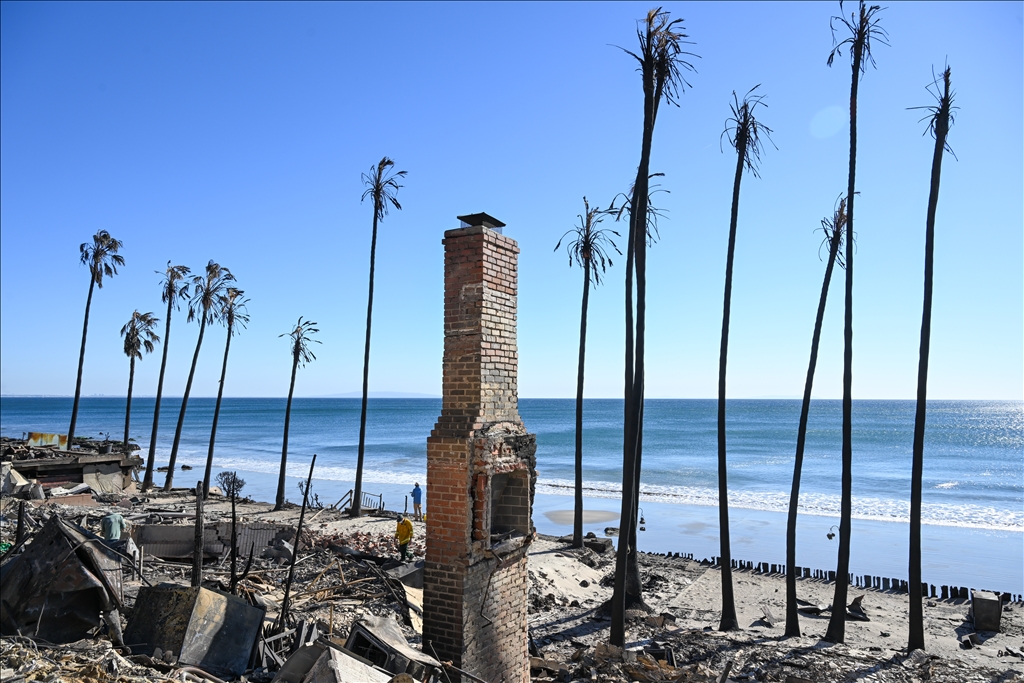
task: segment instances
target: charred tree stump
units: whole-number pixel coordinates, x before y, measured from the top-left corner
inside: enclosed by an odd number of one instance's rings
[[[191,587],[201,587],[204,541],[203,498],[203,481],[198,481],[196,488],[195,536],[193,559],[193,564],[191,576]]]

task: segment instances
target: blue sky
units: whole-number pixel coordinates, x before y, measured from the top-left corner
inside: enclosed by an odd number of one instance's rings
[[[318,359],[300,373],[295,395],[313,396],[356,391],[361,379],[371,207],[360,203],[360,174],[386,154],[409,174],[399,195],[403,207],[382,224],[378,243],[371,390],[440,394],[442,343],[442,235],[459,214],[485,211],[503,220],[520,246],[520,396],[566,397],[574,395],[581,276],[553,246],[582,210],[582,196],[603,205],[631,183],[639,154],[642,93],[633,62],[617,46],[633,49],[644,4],[2,3],[0,30],[0,391],[6,394],[72,394],[89,274],[78,262],[78,245],[103,228],[124,242],[125,267],[94,297],[82,393],[122,395],[129,370],[117,332],[135,308],[163,317],[158,274],[169,259],[199,271],[211,258],[232,269],[250,300],[251,325],[233,342],[226,395],[279,397],[287,392],[290,358],[285,333],[300,315],[320,323]],[[661,108],[651,168],[663,173],[661,238],[649,256],[648,397],[714,397],[734,156],[719,149],[730,98],[760,83],[767,100],[760,119],[775,131],[758,178],[745,177],[739,219],[729,372],[730,397],[797,397],[801,394],[822,272],[816,229],[847,184],[849,61],[826,67],[836,3],[670,3],[664,7],[684,21],[699,58],[679,107]],[[958,160],[946,156],[938,211],[930,398],[1021,399],[1024,373],[1024,139],[1024,59],[1021,3],[893,3],[881,15],[892,46],[879,45],[860,89],[854,360],[854,398],[913,398],[916,386],[926,206],[933,143],[912,107],[933,102],[925,87],[947,60],[952,67],[959,111],[950,139]],[[617,260],[591,299],[587,395],[621,396],[623,260]],[[841,394],[842,288],[837,280],[826,317],[814,396],[833,399]],[[166,394],[182,393],[198,330],[179,311],[172,327]],[[193,395],[215,395],[224,332],[218,327],[206,335]],[[138,363],[136,393],[154,394],[160,352]]]

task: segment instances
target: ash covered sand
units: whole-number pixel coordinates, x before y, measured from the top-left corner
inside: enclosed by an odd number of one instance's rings
[[[678,663],[703,663],[713,672],[721,672],[727,661],[733,661],[731,676],[737,680],[784,680],[790,675],[813,681],[871,680],[876,681],[999,681],[1024,680],[1024,659],[1018,654],[1024,644],[1024,603],[1004,606],[1001,634],[981,634],[984,643],[969,650],[963,649],[958,638],[974,631],[968,612],[969,600],[925,601],[926,653],[906,653],[908,595],[870,590],[850,590],[849,599],[863,595],[862,603],[871,621],[846,621],[846,644],[835,645],[821,641],[828,624],[829,611],[819,616],[801,615],[802,638],[784,639],[786,586],[784,576],[734,571],[734,589],[741,632],[717,632],[721,603],[721,572],[694,561],[640,553],[640,564],[650,616],[634,619],[627,627],[627,650],[666,642],[675,652]],[[572,549],[550,537],[540,537],[531,548],[529,569],[531,582],[530,632],[546,659],[570,662],[579,648],[607,642],[609,622],[601,607],[610,597],[614,558]],[[824,607],[830,606],[835,584],[814,580],[798,580],[798,597]],[[775,625],[768,624],[761,606],[766,606],[777,620]]]
[[[571,549],[553,537],[538,535],[530,546],[529,565],[530,592],[529,627],[535,653],[532,680],[661,681],[715,681],[731,662],[730,680],[741,681],[852,681],[1024,681],[1024,603],[1004,606],[1001,634],[981,633],[981,645],[963,650],[959,638],[973,631],[966,600],[925,602],[927,652],[906,653],[908,595],[851,589],[849,599],[862,595],[869,622],[847,621],[845,646],[821,642],[829,616],[802,616],[803,637],[784,640],[785,578],[742,571],[733,573],[740,632],[717,633],[720,604],[720,571],[685,559],[647,554],[639,555],[649,615],[638,614],[627,624],[627,651],[624,655],[607,648],[610,620],[603,610],[612,593],[613,554]],[[353,620],[372,614],[396,619],[412,645],[420,648],[421,638],[402,617],[409,612],[371,572],[331,551],[331,546],[348,545],[362,552],[396,557],[394,516],[349,519],[336,510],[308,510],[293,589],[293,618],[315,620],[344,638]],[[94,661],[118,657],[103,638],[31,653],[22,641],[3,639],[0,656],[5,680],[78,680]],[[269,614],[279,608],[287,566],[258,559],[247,589],[266,602]],[[246,502],[238,505],[239,520],[296,524],[299,513],[297,505],[274,513],[270,504]],[[194,495],[182,492],[145,494],[147,501],[121,513],[138,513],[152,507],[193,510]],[[38,515],[47,510],[96,528],[107,506],[75,508],[52,504],[33,511]],[[814,580],[798,581],[800,598],[828,608],[834,585]],[[147,567],[148,580],[187,582],[187,565],[155,562]],[[166,680],[169,676],[129,660],[119,661],[121,680]],[[675,667],[654,664],[641,650],[651,647],[667,647],[675,653]],[[208,521],[231,514],[229,502],[213,496],[205,507]],[[226,567],[206,565],[206,585],[226,584]],[[414,522],[413,556],[423,557],[425,524]],[[351,584],[348,593],[318,591],[339,583],[339,566]],[[126,598],[130,607],[140,586],[138,580],[125,580]],[[246,677],[251,681],[269,681],[273,674],[256,672]],[[761,606],[766,606],[778,621],[773,625],[766,622]]]

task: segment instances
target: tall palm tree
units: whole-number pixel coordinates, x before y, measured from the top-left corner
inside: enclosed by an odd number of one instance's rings
[[[694,68],[686,61],[683,47],[686,42],[681,19],[671,19],[669,13],[658,8],[650,11],[637,31],[640,47],[638,52],[623,50],[638,62],[644,96],[644,110],[640,162],[637,169],[630,206],[626,261],[626,331],[624,381],[624,429],[622,502],[620,526],[622,530],[617,555],[612,608],[611,643],[621,647],[625,641],[625,613],[627,606],[627,568],[632,550],[629,542],[624,542],[635,522],[637,500],[635,494],[640,474],[641,443],[644,385],[646,290],[646,257],[650,167],[653,133],[661,100],[674,104],[687,84],[681,71]],[[634,322],[634,266],[636,289]]]
[[[221,310],[226,300],[226,291],[235,278],[228,269],[210,259],[205,269],[205,276],[197,275],[192,278],[192,295],[189,302],[189,311],[187,319],[189,323],[198,317],[200,324],[199,333],[188,378],[183,396],[168,465],[168,470],[163,490],[170,491],[172,487],[177,455],[183,428],[187,406],[206,326],[219,319]]]
[[[296,326],[292,331],[279,335],[280,337],[289,336],[291,341],[292,363],[291,377],[286,407],[282,453],[275,507],[275,511],[283,509],[285,501],[285,483],[291,408],[297,370],[300,365],[304,366],[316,358],[309,348],[310,343],[322,343],[318,340],[313,339],[312,335],[318,333],[317,323],[312,321],[304,321],[300,315]],[[352,500],[357,501],[357,497]]]
[[[142,360],[142,352],[151,353],[160,339],[153,329],[158,322],[151,312],[141,313],[135,310],[130,319],[121,329],[120,333],[124,340],[124,351],[130,360],[130,371],[127,396],[123,448],[125,455],[129,454],[129,434],[133,385],[136,359]]]
[[[757,166],[762,148],[760,138],[762,134],[770,140],[771,129],[758,122],[754,115],[754,111],[758,105],[763,105],[764,96],[753,92],[760,86],[755,86],[745,96],[741,103],[733,91],[734,102],[731,106],[732,115],[726,122],[724,134],[737,152],[730,220],[723,308],[718,390],[718,471],[722,604],[720,631],[739,629],[736,613],[732,579],[727,480],[726,417],[726,379],[733,271],[741,181],[745,169],[757,178],[758,174]]]
[[[607,253],[608,246],[621,254],[614,242],[608,237],[608,233],[620,236],[616,231],[597,228],[606,213],[598,208],[590,208],[588,200],[584,196],[585,214],[578,215],[579,225],[563,234],[555,248],[556,252],[567,238],[566,246],[570,268],[574,262],[583,270],[583,282],[576,403],[575,472],[575,499],[573,537],[572,547],[581,548],[583,544],[583,470],[582,453],[583,403],[587,319],[590,284],[599,285],[602,273],[613,264]]]
[[[927,381],[930,346],[930,331],[933,285],[934,237],[935,220],[939,191],[943,153],[951,150],[947,142],[947,135],[954,118],[952,105],[954,94],[951,88],[951,69],[947,66],[942,75],[942,84],[936,96],[937,104],[929,108],[928,130],[935,139],[926,224],[925,261],[923,302],[916,414],[913,446],[910,512],[909,589],[910,602],[908,650],[924,649],[921,562],[921,523],[923,459],[926,413]]]
[[[846,219],[845,198],[841,196],[833,217],[822,219],[821,224],[829,250],[826,268],[816,316],[797,436],[793,478],[787,523],[787,545],[786,568],[787,590],[785,637],[801,636],[797,603],[795,567],[796,555],[796,527],[801,476],[810,404],[821,330],[832,273],[836,262],[842,269],[844,262],[840,249],[843,240]]]
[[[833,609],[825,636],[826,640],[839,643],[844,642],[847,597],[849,580],[850,537],[852,513],[852,364],[853,342],[853,239],[846,239],[844,351],[841,500],[838,554]],[[834,45],[826,63],[831,66],[836,56],[840,56],[843,48],[847,46],[851,57],[850,132],[850,147],[847,197],[847,234],[854,235],[854,207],[856,191],[857,112],[859,79],[866,71],[867,63],[874,64],[871,49],[873,40],[886,44],[886,33],[879,23],[880,6],[867,4],[860,0],[857,11],[847,19],[841,15],[832,17],[831,23]],[[836,32],[845,29],[850,35],[841,41],[836,40]]]
[[[104,276],[111,277],[117,274],[117,266],[124,266],[124,258],[118,253],[123,246],[121,241],[115,239],[105,230],[100,230],[92,237],[92,243],[81,243],[80,248],[80,262],[89,266],[90,281],[84,319],[83,331],[72,412],[68,434],[68,448],[72,447],[77,421],[77,416],[80,400],[82,379],[90,310],[95,285],[102,289]]]
[[[362,478],[364,463],[366,421],[368,401],[368,381],[374,285],[375,255],[378,225],[389,212],[389,206],[398,210],[402,208],[396,197],[398,190],[403,186],[397,181],[407,175],[406,171],[393,172],[394,161],[385,156],[366,174],[362,174],[362,181],[366,188],[361,199],[372,198],[374,210],[373,214],[366,329],[359,438],[353,500],[350,513],[354,518],[361,515]]]
[[[168,261],[167,267],[163,274],[163,280],[161,286],[161,300],[167,304],[161,366],[160,367],[150,442],[142,490],[147,492],[153,485],[153,478],[155,462],[155,457],[163,386],[167,361],[172,311],[178,308],[180,299],[188,299],[189,283],[187,279],[191,269],[182,265],[173,265]]]
[[[204,497],[208,497],[209,493],[215,440],[225,380],[228,357],[231,339],[235,332],[235,325],[245,328],[249,320],[246,308],[249,299],[243,299],[243,290],[228,286],[223,303],[217,315],[225,324],[227,329],[225,349],[213,420],[209,447],[203,483]]]

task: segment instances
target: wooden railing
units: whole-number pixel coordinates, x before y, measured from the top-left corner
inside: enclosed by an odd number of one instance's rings
[[[383,494],[374,494],[363,492],[361,497],[362,509],[377,510],[383,510],[385,506],[383,499]],[[336,509],[351,508],[354,490],[350,489],[342,497],[337,503],[331,506]]]

